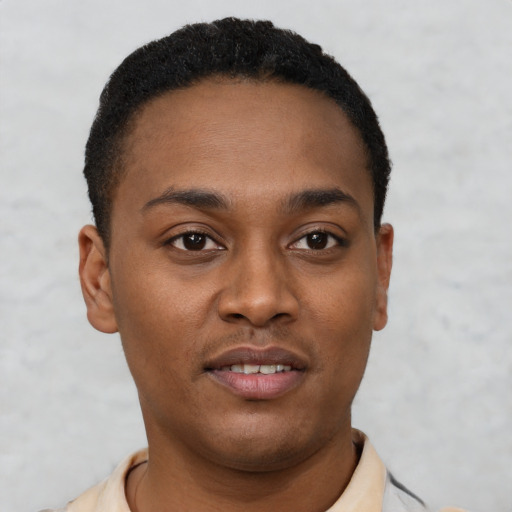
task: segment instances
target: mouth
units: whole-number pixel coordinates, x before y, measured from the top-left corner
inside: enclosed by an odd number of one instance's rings
[[[306,361],[301,357],[287,350],[280,348],[272,348],[258,349],[250,347],[240,347],[228,351],[208,362],[204,369],[209,376],[226,390],[237,396],[249,400],[271,400],[282,396],[298,386],[303,379],[307,366]]]
[[[225,366],[220,369],[220,371],[230,371],[235,373],[239,373],[247,375],[254,374],[258,374],[269,375],[277,373],[286,372],[292,371],[292,365],[276,364],[235,364],[230,366]]]

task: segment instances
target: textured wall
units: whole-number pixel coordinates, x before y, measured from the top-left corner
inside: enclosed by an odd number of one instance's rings
[[[508,0],[424,1],[416,0],[318,1],[264,0],[259,2],[147,0],[143,2],[110,1],[4,0],[0,1],[0,118],[1,122],[0,255],[0,499],[2,510],[25,512],[63,503],[106,475],[124,454],[144,444],[144,433],[136,398],[117,337],[98,334],[87,324],[76,275],[77,257],[76,232],[91,219],[81,172],[83,148],[102,85],[118,62],[137,45],[170,32],[187,21],[209,20],[231,14],[246,17],[267,17],[320,43],[346,66],[371,97],[386,133],[395,167],[385,219],[395,224],[397,238],[389,326],[376,336],[368,370],[355,406],[354,423],[370,435],[382,456],[400,479],[435,506],[448,503],[469,508],[475,512],[511,511],[512,453],[512,240],[511,235],[512,151],[512,2]]]

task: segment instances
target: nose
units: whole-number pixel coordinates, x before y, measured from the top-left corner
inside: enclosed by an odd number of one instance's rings
[[[264,251],[249,251],[235,259],[226,277],[226,283],[220,295],[218,304],[219,314],[223,320],[233,323],[247,324],[256,327],[264,327],[274,322],[288,322],[297,318],[299,308],[299,304],[295,294],[292,289],[291,277],[280,257],[269,250]]]

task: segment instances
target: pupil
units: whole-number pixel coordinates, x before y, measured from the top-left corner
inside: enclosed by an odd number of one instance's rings
[[[322,249],[326,247],[328,240],[328,236],[324,233],[316,232],[318,233],[312,233],[308,235],[307,240],[308,246],[312,249]]]
[[[189,250],[200,250],[205,247],[206,240],[206,236],[196,233],[190,233],[184,237],[183,243],[185,248]]]

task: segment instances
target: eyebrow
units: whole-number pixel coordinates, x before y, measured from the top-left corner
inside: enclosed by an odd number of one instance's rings
[[[142,207],[141,211],[146,211],[160,205],[167,205],[180,204],[201,209],[229,210],[230,201],[220,193],[208,190],[200,189],[177,190],[172,187],[170,187],[159,196],[150,200]],[[292,194],[282,201],[282,211],[287,214],[294,214],[302,211],[343,203],[353,207],[361,215],[361,209],[359,204],[354,197],[338,188],[326,189],[311,189]]]
[[[306,190],[290,196],[284,201],[283,210],[290,214],[296,213],[305,210],[343,203],[353,207],[361,216],[361,207],[354,197],[340,189],[335,187],[328,189],[314,189]]]
[[[229,202],[224,196],[216,192],[200,189],[176,190],[172,187],[163,192],[161,195],[149,201],[142,207],[142,211],[148,210],[158,205],[165,205],[180,204],[201,209],[218,209],[227,210]]]

